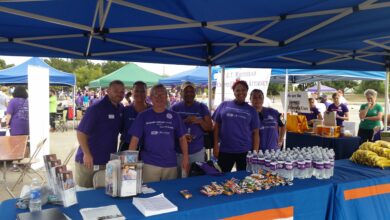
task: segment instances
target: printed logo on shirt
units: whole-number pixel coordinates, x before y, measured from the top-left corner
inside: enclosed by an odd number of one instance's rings
[[[173,117],[171,113],[167,113],[166,116],[168,119],[172,119],[172,117]]]
[[[115,115],[113,114],[109,114],[108,117],[108,119],[115,119]]]
[[[159,132],[157,131],[151,131],[151,135],[158,135]]]

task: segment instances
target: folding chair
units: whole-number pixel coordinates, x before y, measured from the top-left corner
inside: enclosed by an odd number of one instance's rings
[[[64,161],[63,164],[64,165],[66,166],[72,158],[76,150],[77,150],[78,144],[76,144],[76,146],[71,149]]]
[[[38,144],[36,149],[32,155],[30,156],[32,157],[25,158],[19,161],[13,161],[13,164],[16,165],[21,174],[12,188],[12,190],[20,183],[22,182],[25,175],[26,175],[32,179],[32,177],[27,173],[30,172],[35,174],[38,176],[44,181],[44,178],[35,170],[31,168],[31,165],[39,162],[40,160],[36,158],[38,155],[43,146],[47,139],[47,137],[40,142]]]

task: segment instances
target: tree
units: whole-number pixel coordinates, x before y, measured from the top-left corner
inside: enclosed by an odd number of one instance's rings
[[[6,64],[6,62],[2,59],[0,59],[0,69],[4,69],[9,68],[14,66],[14,64]]]
[[[322,84],[336,89],[340,89],[344,90],[346,88],[354,88],[360,84],[358,82],[354,80],[349,80],[351,81],[329,81],[321,82]]]
[[[83,66],[82,66],[75,70],[74,72],[76,75],[77,85],[82,88],[83,88],[88,85],[89,82],[103,76],[100,66],[98,65],[91,68],[87,65]]]
[[[356,89],[356,93],[358,93],[362,94],[367,89],[373,89],[377,91],[379,95],[380,94],[384,94],[385,86],[383,81],[373,80],[371,81],[362,81],[358,87]]]
[[[101,67],[103,75],[106,75],[111,73],[121,68],[127,64],[129,63],[123,62],[112,61],[108,61],[103,63],[102,63]]]
[[[268,90],[267,94],[270,95],[279,95],[281,91],[282,93],[284,90],[284,84],[278,83],[269,83]]]

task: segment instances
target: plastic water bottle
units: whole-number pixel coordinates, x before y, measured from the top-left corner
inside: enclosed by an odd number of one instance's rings
[[[305,167],[306,173],[305,178],[311,178],[313,170],[312,165],[312,158],[310,154],[308,154],[310,153],[306,154],[305,159]]]
[[[251,160],[252,156],[252,152],[250,151],[248,151],[246,158],[246,170],[247,172],[251,172],[252,171]]]
[[[42,210],[41,195],[41,187],[39,182],[35,177],[32,181],[30,188],[30,195],[29,206],[30,212],[38,212]]]
[[[326,155],[324,158],[324,170],[323,175],[324,173],[323,178],[325,179],[329,179],[331,176],[331,164],[330,160]]]
[[[285,177],[284,167],[285,163],[284,157],[281,155],[279,155],[277,162],[277,169],[276,173],[281,176],[284,177]]]
[[[331,166],[329,174],[329,178],[333,176],[334,174],[334,165],[335,163],[333,158],[331,157],[329,157],[330,161],[330,166]]]
[[[294,179],[293,166],[292,161],[290,157],[287,157],[285,161],[284,170],[286,171],[284,172],[285,176],[284,177],[288,180],[292,181]]]
[[[265,171],[269,171],[270,169],[271,157],[269,153],[267,152],[266,151],[265,160],[265,164],[264,169]]]
[[[253,173],[257,173],[258,171],[258,155],[257,151],[253,151],[253,153],[251,159],[251,172]]]
[[[261,150],[259,150],[258,159],[258,166],[259,164],[258,168],[263,170],[265,166],[265,157]]]
[[[297,170],[297,175],[296,177],[300,179],[304,179],[306,175],[306,170],[305,172],[306,166],[305,161],[303,157],[303,155],[299,155],[298,157],[297,166],[298,172]]]
[[[318,160],[317,162],[316,175],[317,173],[316,178],[319,179],[323,179],[324,165],[324,163],[321,155],[318,155]]]
[[[269,168],[272,174],[275,175],[276,175],[277,165],[278,164],[277,159],[273,156],[271,159],[270,166]]]

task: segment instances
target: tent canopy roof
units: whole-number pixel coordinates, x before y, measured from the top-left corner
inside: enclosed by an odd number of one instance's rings
[[[206,85],[208,82],[208,67],[196,67],[196,68],[173,75],[173,76],[162,79],[159,80],[159,82],[165,85],[179,85],[186,81],[190,81],[195,84],[200,85]]]
[[[110,82],[114,80],[119,80],[123,81],[126,87],[132,87],[135,81],[142,81],[146,83],[148,87],[155,84],[159,81],[158,80],[162,78],[163,77],[159,75],[150,71],[144,69],[133,63],[130,63],[113,72],[98,79],[94,80],[89,83],[89,86],[93,88],[102,87],[108,87]]]
[[[338,91],[334,88],[324,85],[321,85],[320,83],[320,87],[319,91],[322,92],[335,92]],[[318,90],[318,86],[316,85],[314,86],[313,86],[309,88],[306,89],[306,91],[313,92],[317,92]]]
[[[200,66],[215,65],[238,67],[288,68],[315,69],[384,70],[390,44],[390,2],[383,0],[374,1],[368,0],[350,0],[346,1],[334,0],[302,0],[298,1],[284,0],[275,1],[197,0],[166,0],[152,1],[134,0],[130,1],[122,0],[103,1],[97,0],[81,1],[77,0],[47,1],[4,1],[0,3],[0,51],[5,55],[13,55],[130,61],[196,65]]]
[[[34,57],[21,64],[7,69],[0,70],[0,84],[28,84],[28,65],[36,66],[49,69],[49,81],[50,85],[60,85],[75,86],[75,75],[58,70],[50,66],[39,58]]]

